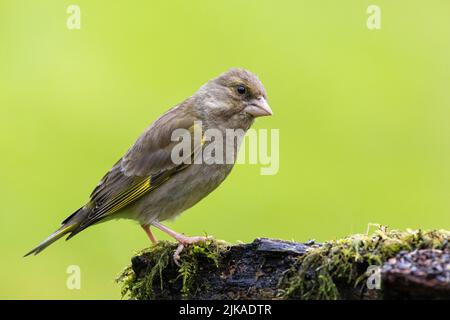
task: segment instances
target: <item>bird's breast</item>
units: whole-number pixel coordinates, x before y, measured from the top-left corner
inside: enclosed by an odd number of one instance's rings
[[[233,164],[203,164],[192,164],[171,178],[162,185],[149,193],[136,202],[132,209],[136,214],[136,218],[142,223],[149,223],[154,220],[162,221],[174,218],[181,213],[194,205],[205,197],[220,185],[231,171]]]

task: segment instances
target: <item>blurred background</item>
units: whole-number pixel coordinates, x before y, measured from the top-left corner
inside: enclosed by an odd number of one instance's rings
[[[68,242],[60,241],[36,257],[21,258],[24,254],[56,229],[61,221],[84,203],[99,180],[150,123],[166,110],[192,94],[206,81],[231,67],[245,67],[258,74],[266,87],[274,117],[258,119],[255,128],[280,129],[280,169],[277,175],[262,176],[258,165],[238,165],[220,188],[168,226],[189,235],[210,234],[233,243],[252,240],[261,236],[305,241],[309,239],[328,240],[366,231],[368,223],[379,223],[395,228],[450,228],[450,37],[449,2],[436,0],[420,1],[375,1],[382,11],[381,30],[368,30],[366,9],[374,1],[275,1],[271,0],[189,1],[50,1],[0,0],[0,183],[1,211],[0,222],[1,262],[0,299],[120,299],[120,289],[113,279],[128,263],[133,253],[150,245],[147,237],[135,222],[115,221],[90,228]],[[81,10],[81,30],[69,30],[66,26],[67,6],[77,4]],[[81,290],[67,290],[68,265],[78,265],[81,269]],[[158,238],[167,239],[165,235],[155,231]]]

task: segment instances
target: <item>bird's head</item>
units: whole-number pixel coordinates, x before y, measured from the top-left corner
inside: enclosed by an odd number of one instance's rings
[[[198,92],[202,98],[205,109],[204,111],[208,114],[226,121],[248,121],[252,122],[257,117],[272,115],[272,111],[267,102],[267,98],[265,88],[257,76],[249,71],[244,69],[231,69],[205,84]]]

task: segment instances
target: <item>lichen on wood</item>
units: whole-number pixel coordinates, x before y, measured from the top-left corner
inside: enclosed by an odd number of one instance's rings
[[[232,245],[221,241],[209,241],[204,244],[194,245],[186,247],[182,254],[180,268],[173,262],[172,255],[177,246],[173,243],[163,242],[142,251],[132,258],[132,263],[117,279],[122,285],[122,294],[124,298],[133,299],[311,299],[378,299],[395,296],[395,292],[404,292],[396,285],[392,286],[395,275],[383,273],[388,285],[380,290],[367,290],[365,283],[368,276],[367,270],[369,266],[379,266],[382,272],[387,271],[383,266],[397,256],[407,253],[416,255],[411,261],[418,261],[417,255],[431,255],[425,251],[416,251],[423,249],[445,250],[449,246],[450,232],[445,230],[435,230],[431,231],[411,230],[404,231],[390,230],[382,226],[378,226],[371,234],[357,234],[341,239],[326,242],[322,244],[311,241],[305,243],[261,238],[247,244]],[[436,297],[445,297],[450,291],[450,283],[441,282]],[[448,260],[442,259],[432,265],[440,264],[441,270],[450,267],[441,265]],[[435,294],[432,288],[427,288],[424,296]],[[435,252],[431,257],[445,257],[443,252]],[[441,273],[435,279],[443,279]]]
[[[380,225],[372,234],[357,234],[341,239],[324,243],[321,247],[311,250],[299,258],[282,280],[280,286],[282,290],[282,298],[311,299],[329,299],[356,298],[351,296],[345,296],[341,294],[349,291],[344,288],[360,288],[360,292],[364,295],[365,282],[369,274],[366,272],[369,266],[377,266],[381,268],[384,262],[402,252],[407,252],[419,249],[442,249],[446,247],[450,238],[450,232],[445,230],[434,230],[430,231],[412,230],[402,231],[390,230]],[[353,295],[357,290],[349,290]]]

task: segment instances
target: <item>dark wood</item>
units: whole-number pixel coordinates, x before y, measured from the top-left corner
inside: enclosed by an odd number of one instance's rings
[[[177,266],[171,261],[164,270],[162,276],[162,290],[160,279],[154,281],[152,298],[159,299],[274,299],[280,298],[279,282],[288,270],[294,267],[298,258],[303,255],[308,249],[322,246],[313,242],[305,243],[298,243],[279,240],[261,238],[255,240],[251,243],[231,246],[221,254],[219,266],[215,266],[211,261],[199,261],[200,266],[192,283],[192,288],[187,295],[182,295],[182,285]],[[435,299],[450,299],[450,257],[449,250],[434,250],[426,249],[400,253],[395,257],[385,262],[381,269],[382,289],[369,290],[365,283],[356,287],[351,283],[337,283],[341,299],[418,299],[422,298]],[[132,258],[132,268],[139,279],[145,276],[152,266],[145,254]]]

